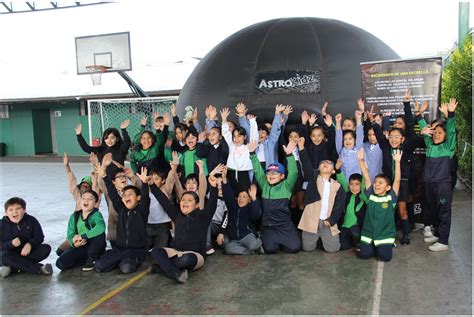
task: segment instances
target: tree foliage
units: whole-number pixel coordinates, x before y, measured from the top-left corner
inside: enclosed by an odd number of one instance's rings
[[[451,98],[456,98],[458,101],[458,106],[456,110],[457,145],[457,154],[459,161],[459,169],[462,174],[470,180],[472,179],[472,123],[473,119],[472,114],[472,58],[473,54],[472,47],[472,37],[470,33],[466,38],[460,50],[456,49],[451,56],[450,61],[446,66],[443,73],[442,88],[442,101],[446,102]]]

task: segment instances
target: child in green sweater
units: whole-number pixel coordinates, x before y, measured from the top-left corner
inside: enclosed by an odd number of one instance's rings
[[[343,162],[339,159],[336,164],[336,178],[345,192],[347,193],[344,205],[345,206],[344,215],[341,219],[339,226],[341,231],[340,236],[340,243],[341,245],[340,250],[346,250],[358,245],[360,241],[361,228],[365,217],[367,198],[365,195],[365,181],[361,174],[355,173],[349,177],[349,184],[340,168]]]
[[[71,247],[62,253],[55,264],[60,270],[64,270],[79,266],[82,266],[82,271],[92,271],[94,268],[94,263],[100,256],[104,252],[106,244],[105,239],[105,223],[101,213],[94,207],[98,200],[98,196],[93,190],[88,190],[83,193],[81,197],[81,209],[76,211],[70,216],[68,225],[67,236]]]
[[[395,241],[396,229],[394,215],[397,199],[399,193],[401,174],[400,162],[402,157],[402,151],[398,150],[394,150],[392,156],[395,163],[395,172],[393,184],[390,183],[390,179],[387,175],[380,174],[376,176],[372,185],[369,174],[368,168],[364,160],[364,151],[360,148],[358,155],[359,166],[363,173],[367,188],[365,195],[368,196],[367,209],[362,229],[360,250],[358,252],[358,256],[363,259],[367,259],[377,254],[380,260],[386,262],[391,260],[392,256],[392,248]]]

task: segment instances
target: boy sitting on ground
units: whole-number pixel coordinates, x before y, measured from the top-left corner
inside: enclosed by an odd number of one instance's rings
[[[44,235],[40,224],[35,217],[26,214],[26,202],[22,198],[16,197],[12,197],[5,202],[5,211],[6,215],[2,219],[2,224],[0,229],[0,233],[2,237],[1,261],[2,269],[2,277],[6,277],[12,272],[23,271],[38,274],[51,275],[53,271],[51,264],[42,265],[40,262],[48,257],[51,251],[50,245],[43,243],[44,239]]]
[[[105,155],[98,176],[104,178],[109,196],[118,215],[116,246],[109,251],[95,263],[95,270],[99,272],[108,272],[114,269],[118,265],[122,273],[131,273],[135,272],[144,260],[147,252],[147,238],[146,229],[149,213],[150,201],[148,183],[147,169],[143,167],[138,175],[142,183],[141,190],[132,185],[124,187],[122,197],[119,196],[115,187],[112,183],[110,176],[105,175],[106,169],[112,162],[112,156]]]
[[[82,271],[92,271],[96,260],[100,257],[105,250],[106,245],[105,238],[105,223],[101,213],[95,206],[98,200],[98,196],[93,190],[87,190],[81,196],[81,208],[77,210],[70,216],[68,225],[67,236],[71,247],[62,253],[55,265],[61,270],[64,270],[83,265]]]

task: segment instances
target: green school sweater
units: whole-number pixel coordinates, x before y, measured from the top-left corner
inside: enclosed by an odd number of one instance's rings
[[[92,211],[87,217],[86,219],[82,219],[82,210],[76,211],[70,216],[68,224],[67,235],[70,246],[73,246],[73,237],[77,234],[86,239],[90,239],[100,235],[105,232],[105,228],[106,226],[102,214],[97,210]],[[86,222],[89,222],[87,227]],[[77,222],[75,221],[77,217]],[[79,215],[76,214],[79,213]]]
[[[383,245],[385,244],[392,245],[395,240],[396,230],[394,216],[395,207],[397,203],[397,197],[392,189],[387,195],[379,196],[373,192],[372,186],[365,192],[368,197],[367,208],[361,235],[361,243],[368,244],[374,243],[375,246]]]

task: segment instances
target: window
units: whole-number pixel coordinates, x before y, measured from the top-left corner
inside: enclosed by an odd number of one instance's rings
[[[87,101],[85,100],[80,100],[80,111],[79,115],[82,116],[88,116],[88,108]]]
[[[8,119],[9,117],[9,105],[4,104],[0,104],[0,119]]]

